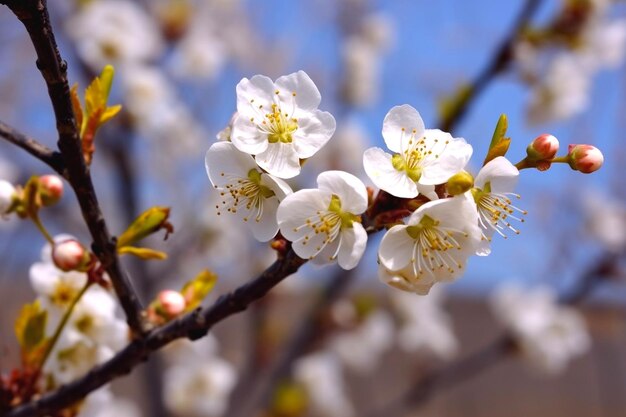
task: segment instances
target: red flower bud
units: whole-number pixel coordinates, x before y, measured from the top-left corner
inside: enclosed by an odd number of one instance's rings
[[[40,192],[42,203],[45,206],[50,206],[56,204],[60,200],[63,195],[64,190],[64,186],[62,180],[58,176],[54,175],[44,175],[39,178]]]
[[[527,148],[528,159],[535,161],[540,161],[554,158],[559,148],[559,142],[557,138],[550,134],[544,133],[533,140]]]
[[[179,315],[184,312],[186,307],[186,303],[185,299],[181,293],[176,291],[170,290],[162,290],[158,295],[157,300],[160,308],[158,308],[159,312],[163,314],[166,318],[170,319],[175,317]]]
[[[580,144],[578,145],[569,145],[568,154],[570,167],[583,173],[591,173],[598,170],[603,165],[604,159],[603,155],[599,149],[593,146],[584,144]]]
[[[84,270],[90,263],[91,257],[89,252],[83,247],[81,243],[74,239],[69,239],[55,244],[52,250],[52,259],[56,267],[63,271]]]

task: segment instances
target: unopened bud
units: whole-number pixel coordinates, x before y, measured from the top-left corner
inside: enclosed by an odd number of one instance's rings
[[[72,271],[74,270],[83,271],[87,269],[91,263],[91,255],[88,250],[85,249],[81,243],[74,239],[69,239],[55,244],[52,250],[52,259],[56,267],[63,271]]]
[[[591,173],[598,170],[602,165],[604,161],[603,155],[599,149],[593,146],[584,144],[578,145],[569,145],[568,151],[569,163],[570,167],[583,173]]]
[[[469,190],[474,186],[474,180],[473,176],[469,172],[462,171],[450,177],[447,183],[447,193],[453,196],[463,194]]]
[[[550,134],[542,134],[536,138],[528,145],[527,150],[528,160],[533,161],[541,161],[554,158],[559,148],[559,142],[557,138]]]
[[[10,210],[13,205],[15,196],[16,189],[12,184],[5,180],[0,180],[0,215],[6,214]]]
[[[162,324],[177,317],[185,311],[187,306],[186,300],[181,293],[173,290],[164,290],[159,293],[157,297],[151,304],[147,311],[149,320],[156,324]]]
[[[55,204],[62,198],[64,190],[64,186],[62,180],[58,176],[54,175],[44,175],[39,178],[39,188],[41,197],[41,201],[44,206],[51,206]]]

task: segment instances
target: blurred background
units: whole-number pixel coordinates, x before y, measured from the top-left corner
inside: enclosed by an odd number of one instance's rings
[[[274,78],[302,69],[310,75],[323,95],[320,108],[334,114],[338,129],[326,148],[305,163],[303,174],[290,183],[296,189],[310,187],[321,170],[343,169],[367,181],[360,158],[367,147],[384,145],[380,132],[385,114],[392,106],[407,103],[419,110],[427,128],[441,127],[466,140],[475,148],[470,170],[478,172],[500,113],[507,113],[512,144],[507,156],[515,163],[524,157],[527,144],[542,132],[556,135],[564,155],[567,144],[588,143],[602,149],[606,160],[600,172],[585,176],[559,163],[546,172],[525,169],[519,177],[520,206],[529,212],[518,236],[494,240],[490,257],[471,257],[465,276],[431,296],[406,298],[377,280],[375,253],[380,236],[372,238],[360,267],[348,274],[334,266],[321,268],[306,265],[250,310],[217,326],[213,336],[192,346],[180,343],[113,385],[117,397],[130,401],[127,416],[403,416],[626,416],[626,340],[625,305],[626,189],[623,166],[626,120],[626,2],[605,0],[426,1],[322,0],[293,1],[195,0],[59,0],[48,4],[61,51],[68,64],[70,81],[82,91],[107,63],[117,69],[110,103],[123,105],[122,113],[99,132],[92,172],[99,198],[112,233],[120,233],[143,210],[156,205],[171,207],[175,232],[165,243],[155,238],[151,245],[169,253],[169,260],[144,263],[124,259],[146,305],[163,288],[178,288],[204,267],[218,273],[219,281],[208,302],[249,280],[273,262],[273,252],[232,219],[214,216],[215,195],[205,174],[204,155],[236,110],[235,86],[241,78],[261,74]],[[561,297],[586,287],[577,309],[583,316],[592,342],[568,365],[548,374],[529,367],[522,355],[512,354],[483,366],[479,359],[449,383],[396,402],[417,381],[491,345],[506,328],[489,304],[495,290],[508,282],[527,289],[545,285]],[[56,139],[53,114],[27,33],[7,8],[0,8],[0,119],[54,148]],[[29,266],[40,260],[44,241],[31,224],[11,219],[0,222],[0,339],[2,372],[16,366],[18,353],[12,327],[21,305],[35,298],[29,282]],[[32,175],[49,173],[49,168],[6,143],[0,141],[0,178],[23,184]],[[70,233],[87,242],[89,237],[72,192],[68,192],[61,205],[42,214],[50,233]]]

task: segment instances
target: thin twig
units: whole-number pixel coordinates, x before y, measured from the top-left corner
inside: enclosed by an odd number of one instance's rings
[[[89,169],[85,162],[82,150],[82,146],[73,111],[68,83],[66,62],[61,58],[50,22],[46,0],[6,0],[1,3],[7,5],[24,25],[31,39],[37,55],[37,65],[46,83],[55,115],[57,129],[59,136],[58,145],[66,165],[67,179],[75,192],[83,217],[93,239],[92,250],[104,267],[107,272],[126,315],[128,324],[135,336],[143,335],[149,327],[141,304],[126,273],[122,270],[117,256],[115,240],[110,235],[96,196]]]
[[[437,125],[444,131],[452,131],[463,118],[466,114],[470,106],[479,95],[491,81],[495,77],[507,68],[513,57],[513,48],[521,33],[525,30],[533,16],[541,4],[543,0],[527,0],[507,35],[501,43],[493,56],[493,58],[470,85],[466,94],[455,106]]]
[[[37,159],[45,163],[61,176],[66,177],[65,167],[61,153],[53,150],[47,147],[36,140],[20,132],[6,124],[0,121],[0,136],[9,142],[23,149]]]

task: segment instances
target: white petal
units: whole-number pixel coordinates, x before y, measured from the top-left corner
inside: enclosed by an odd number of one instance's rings
[[[249,119],[251,117],[258,117],[262,114],[259,107],[269,109],[273,103],[273,99],[275,88],[274,84],[270,78],[262,75],[255,75],[250,79],[244,78],[238,83],[236,88],[237,100],[237,110],[239,114]]]
[[[291,194],[292,190],[290,186],[283,180],[279,178],[274,177],[268,174],[263,173],[261,176],[261,184],[266,186],[274,192],[280,202],[287,196]]]
[[[422,283],[423,278],[407,277],[400,271],[395,272],[387,270],[383,265],[379,265],[378,274],[380,281],[393,287],[403,291],[415,293],[421,295],[427,295],[434,284],[434,281],[427,280]]]
[[[269,143],[267,138],[267,134],[258,129],[256,118],[253,122],[248,116],[239,113],[232,124],[231,137],[231,141],[240,151],[254,155],[258,154],[266,150]],[[262,119],[260,115],[258,119]]]
[[[309,111],[315,110],[319,106],[321,99],[320,93],[316,86],[309,76],[303,71],[298,71],[298,72],[283,76],[276,80],[275,85],[283,102],[293,99],[295,100],[296,106],[304,110]],[[286,101],[285,97],[286,95],[288,98]]]
[[[305,224],[307,218],[311,217],[316,215],[318,211],[327,211],[331,198],[332,194],[315,189],[305,189],[292,194],[286,197],[281,203],[277,211],[277,219],[281,232],[286,239],[293,241],[303,237],[310,229],[303,228],[298,232],[293,230]]]
[[[338,196],[341,202],[341,210],[355,214],[362,214],[367,208],[368,200],[366,186],[355,176],[343,171],[326,171],[318,175],[317,180],[319,189],[327,191]]]
[[[312,260],[313,263],[319,265],[323,265],[331,263],[335,261],[339,245],[342,244],[341,239],[338,237],[331,242],[325,246],[323,248]]]
[[[491,183],[491,188],[492,192],[510,192],[514,189],[518,179],[519,173],[518,169],[509,161],[504,157],[497,157],[489,162],[480,170],[475,179],[475,186],[482,189],[488,181]]]
[[[279,228],[276,218],[276,214],[279,203],[278,197],[272,197],[263,200],[263,212],[261,218],[257,221],[253,216],[248,219],[248,224],[252,231],[254,238],[262,242],[266,242],[273,238],[277,233]]]
[[[296,151],[299,158],[304,159],[311,157],[325,145],[332,136],[336,128],[336,122],[334,118],[330,113],[317,110],[312,113],[308,113],[305,117],[298,118],[298,129],[292,135]]]
[[[255,156],[255,159],[258,165],[272,175],[277,177],[286,179],[294,177],[300,173],[300,162],[298,156],[292,143],[286,143],[279,142],[275,143],[270,143],[265,151]]]
[[[391,163],[392,156],[380,148],[374,147],[368,149],[364,152],[363,161],[364,168],[368,176],[377,187],[397,197],[404,198],[413,198],[417,196],[418,192],[416,184],[403,172],[396,170]]]
[[[432,185],[441,184],[447,181],[450,177],[463,169],[467,164],[473,152],[473,148],[462,138],[453,138],[449,133],[436,129],[427,129],[424,134],[425,138],[425,147],[431,151],[425,156],[422,165],[423,168],[422,175],[419,181],[422,184]]]
[[[435,185],[425,185],[418,183],[416,184],[419,194],[425,195],[429,200],[433,201],[439,199],[439,197],[435,190]]]
[[[208,150],[205,157],[205,165],[208,176],[213,185],[221,188],[233,180],[229,176],[235,176],[241,178],[247,178],[249,171],[257,168],[255,161],[251,156],[236,149],[232,143],[228,142],[216,142]]]
[[[490,241],[487,239],[483,238],[479,243],[476,250],[476,255],[481,256],[488,256],[491,252],[490,245]],[[493,229],[489,229],[492,230],[491,234],[493,234]],[[482,231],[485,232],[487,231]]]
[[[422,137],[424,130],[424,124],[422,119],[416,109],[406,103],[405,105],[393,107],[387,114],[383,123],[382,135],[388,148],[395,153],[402,153],[402,142],[404,137],[408,137],[412,135],[415,130],[416,137]]]
[[[378,255],[381,263],[387,268],[391,270],[399,270],[405,267],[412,262],[415,241],[410,237],[406,231],[407,227],[403,225],[396,225],[391,228],[383,237],[380,244]]]
[[[352,228],[342,230],[342,241],[338,256],[338,262],[340,267],[346,270],[350,270],[357,266],[365,250],[367,242],[367,233],[360,223],[354,222]]]
[[[58,280],[59,271],[50,263],[42,263],[38,262],[33,264],[30,268],[29,274],[31,285],[36,293],[39,295],[49,295],[53,293]]]

